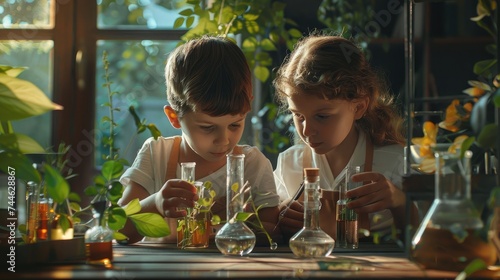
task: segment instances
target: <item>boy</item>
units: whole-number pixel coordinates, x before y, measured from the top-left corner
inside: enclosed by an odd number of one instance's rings
[[[126,187],[119,204],[125,205],[133,199],[139,198],[143,212],[155,212],[165,216],[170,225],[171,233],[164,241],[170,243],[176,243],[176,219],[187,214],[181,207],[192,207],[198,198],[195,187],[190,183],[180,180],[180,162],[196,162],[196,181],[211,181],[219,202],[212,208],[214,212],[225,211],[226,181],[226,155],[235,150],[245,155],[245,181],[249,181],[253,200],[256,206],[265,205],[259,211],[259,216],[266,230],[271,234],[277,221],[279,200],[274,181],[272,165],[266,157],[255,147],[237,145],[241,138],[244,128],[246,115],[251,109],[252,94],[251,73],[243,53],[239,47],[227,39],[220,37],[204,36],[185,43],[172,52],[168,58],[165,70],[168,105],[164,107],[165,114],[173,127],[182,130],[182,137],[161,137],[156,140],[148,139],[144,144],[131,167],[124,173],[120,181]],[[128,243],[133,243],[143,239],[130,224],[121,231],[129,238]],[[225,214],[219,214],[224,221]]]

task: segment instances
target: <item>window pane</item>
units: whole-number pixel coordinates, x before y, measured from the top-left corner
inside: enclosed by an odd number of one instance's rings
[[[53,67],[52,63],[53,41],[0,41],[0,64],[16,67],[29,67],[17,77],[30,81],[37,86],[52,100],[53,92],[52,84],[53,76],[52,71]],[[45,114],[12,122],[15,132],[25,134],[36,140],[43,148],[51,148],[52,114],[46,112]],[[42,127],[45,129],[38,129]]]
[[[55,0],[4,0],[0,5],[0,28],[7,29],[12,28],[35,29],[50,29],[54,27],[53,14],[53,8]]]
[[[187,0],[142,0],[134,1],[112,0],[97,0],[98,6],[98,28],[103,29],[173,29],[173,25],[175,20],[180,17],[179,12],[184,9],[183,7]]]
[[[163,111],[163,106],[167,104],[166,97],[166,90],[164,76],[164,67],[167,56],[177,45],[178,41],[157,41],[143,40],[141,41],[98,41],[97,45],[96,78],[96,134],[96,165],[100,165],[102,161],[102,155],[109,155],[109,150],[102,145],[102,136],[109,136],[109,127],[102,122],[102,118],[109,115],[109,107],[101,106],[109,101],[107,88],[102,86],[105,82],[102,55],[106,50],[109,63],[109,79],[111,83],[111,91],[118,93],[112,96],[113,107],[121,108],[119,112],[114,111],[114,120],[117,124],[115,141],[115,148],[119,148],[119,154],[131,163],[145,140],[152,136],[147,130],[137,136],[134,120],[128,110],[129,106],[134,106],[137,113],[141,119],[146,119],[146,122],[155,124],[164,136],[180,134],[178,130],[172,128]]]

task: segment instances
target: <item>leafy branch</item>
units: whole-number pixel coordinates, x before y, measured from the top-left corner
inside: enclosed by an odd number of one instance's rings
[[[121,109],[113,106],[113,96],[119,93],[111,90],[112,83],[109,78],[109,63],[107,59],[107,52],[104,52],[102,57],[104,66],[104,75],[105,83],[102,85],[108,90],[108,102],[102,105],[109,108],[109,116],[105,116],[100,120],[109,126],[109,136],[103,137],[102,141],[104,146],[109,148],[109,154],[103,157],[106,161],[103,163],[101,171],[94,179],[94,185],[90,186],[85,189],[85,194],[94,197],[93,202],[105,198],[108,203],[104,212],[108,217],[107,221],[109,227],[114,231],[114,238],[118,240],[124,240],[128,238],[125,235],[119,232],[125,225],[127,219],[130,219],[135,226],[137,230],[141,235],[151,237],[162,237],[170,234],[170,229],[162,216],[156,213],[140,213],[141,207],[138,199],[133,200],[123,207],[118,204],[118,200],[122,197],[124,186],[118,181],[124,171],[124,166],[129,163],[119,156],[119,149],[114,146],[116,134],[114,129],[117,125],[114,120],[114,113]],[[153,125],[149,125],[154,131],[160,131]],[[136,120],[140,118],[134,112],[133,116]],[[146,121],[139,121],[139,124],[144,125]],[[139,126],[138,133],[143,131]]]

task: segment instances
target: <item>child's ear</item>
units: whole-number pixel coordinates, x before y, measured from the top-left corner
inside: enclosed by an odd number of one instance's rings
[[[174,128],[178,129],[181,127],[179,119],[177,114],[173,108],[171,106],[165,105],[164,107],[164,111],[171,124]]]
[[[368,97],[360,99],[355,103],[355,118],[356,120],[360,119],[364,116],[366,112],[368,107],[369,99]]]

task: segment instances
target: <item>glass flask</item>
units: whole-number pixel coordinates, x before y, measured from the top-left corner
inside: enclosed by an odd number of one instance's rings
[[[435,152],[436,165],[435,178],[435,197],[433,203],[418,228],[412,240],[411,249],[411,256],[413,260],[427,268],[454,271],[462,271],[473,260],[477,258],[483,259],[488,266],[496,262],[496,255],[493,245],[482,239],[478,232],[484,226],[479,214],[471,199],[471,171],[470,160],[472,156],[472,151],[466,151],[461,159],[459,153]]]
[[[218,231],[215,237],[215,243],[220,252],[226,255],[237,255],[241,256],[248,255],[254,248],[256,241],[256,237],[253,231],[242,221],[238,221],[236,218],[238,213],[243,212],[244,199],[244,186],[243,182],[244,178],[244,161],[245,155],[241,154],[227,154],[227,173],[226,190],[227,194],[226,203],[227,216],[225,225]]]
[[[112,247],[113,235],[113,231],[109,228],[105,214],[107,201],[104,199],[92,203],[92,209],[94,221],[94,226],[86,231],[85,236],[86,259],[88,264],[102,265],[107,267],[110,266],[113,260],[113,251]]]
[[[344,184],[341,184],[339,190],[339,199],[337,202],[336,210],[337,220],[336,218],[337,226],[337,234],[336,243],[338,248],[344,248],[357,249],[359,245],[358,236],[358,214],[352,209],[347,208],[347,204],[350,200],[346,196],[347,191],[358,187],[363,184],[360,182],[355,182],[351,181],[351,176],[361,172],[361,166],[348,166],[346,169]]]
[[[335,240],[332,238],[320,228],[319,221],[320,201],[321,193],[319,183],[319,168],[304,168],[304,182],[305,186],[304,193],[304,227],[299,231],[290,239],[289,246],[293,253],[295,255],[299,257],[307,257],[311,258],[328,256],[332,251],[335,245]]]

